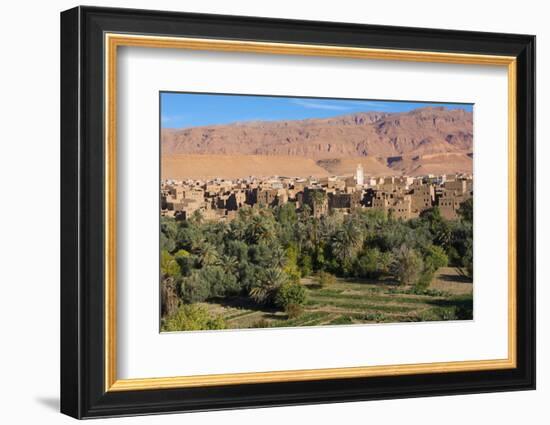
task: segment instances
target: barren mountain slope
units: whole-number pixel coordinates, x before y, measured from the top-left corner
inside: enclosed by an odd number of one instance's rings
[[[180,129],[166,129],[162,131],[162,142],[163,154],[179,153],[208,154],[246,154],[303,156],[315,159],[334,157],[365,156],[377,156],[384,157],[415,153],[424,154],[463,151],[472,151],[472,114],[461,109],[453,110],[442,108],[422,108],[407,113],[387,114],[357,114],[327,119],[316,119],[292,121],[266,121],[239,123],[226,125]]]
[[[450,110],[443,107],[417,109],[409,112],[388,114],[379,112],[359,113],[329,118],[288,121],[257,121],[214,126],[177,129],[163,129],[161,135],[161,146],[163,158],[168,158],[173,155],[254,155],[265,158],[270,156],[311,159],[331,174],[350,174],[358,163],[363,163],[366,172],[373,175],[392,174],[419,174],[431,169],[446,172],[471,172],[471,155],[473,147],[473,126],[472,113],[460,109]],[[461,155],[435,156],[430,155],[451,153]],[[235,164],[246,164],[240,159]],[[307,175],[305,168],[300,175]],[[266,161],[257,159],[256,164]],[[276,172],[280,176],[286,173]]]

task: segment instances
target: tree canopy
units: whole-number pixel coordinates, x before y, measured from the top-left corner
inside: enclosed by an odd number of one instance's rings
[[[360,209],[346,215],[338,214],[315,215],[310,208],[298,209],[291,203],[278,207],[242,208],[233,221],[205,221],[199,213],[184,221],[161,217],[161,276],[164,287],[163,296],[170,296],[171,300],[163,311],[175,312],[174,297],[183,305],[231,295],[247,296],[254,303],[283,307],[306,302],[299,288],[300,277],[322,272],[342,277],[351,276],[372,279],[388,278],[404,285],[428,285],[438,268],[449,265],[459,268],[462,273],[471,277],[473,270],[473,203],[467,200],[459,209],[460,220],[448,221],[442,217],[437,207],[428,210],[415,219],[404,221],[388,217],[381,211]]]

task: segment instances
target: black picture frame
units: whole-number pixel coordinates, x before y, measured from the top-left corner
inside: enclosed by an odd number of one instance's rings
[[[61,412],[76,418],[82,418],[306,404],[535,389],[535,37],[530,35],[473,32],[230,16],[89,7],[77,7],[61,13]],[[305,43],[322,45],[513,56],[517,59],[517,367],[513,369],[287,382],[114,392],[105,392],[104,291],[104,179],[105,173],[103,137],[104,133],[104,32],[131,33],[241,40],[255,40],[280,43]]]

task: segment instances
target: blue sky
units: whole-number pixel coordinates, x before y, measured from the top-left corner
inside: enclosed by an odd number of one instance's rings
[[[246,121],[269,120],[289,120],[313,118],[323,118],[359,112],[377,111],[384,112],[406,112],[417,108],[429,106],[442,106],[452,109],[461,108],[471,112],[473,104],[440,103],[368,100],[331,99],[311,98],[258,96],[244,95],[229,95],[161,92],[161,128],[179,128],[223,124]]]

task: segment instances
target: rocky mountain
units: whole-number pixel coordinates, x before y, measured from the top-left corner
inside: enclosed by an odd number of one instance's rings
[[[426,107],[403,113],[366,112],[321,119],[246,122],[223,125],[177,129],[163,129],[161,134],[162,156],[181,155],[242,155],[302,157],[314,161],[329,172],[347,172],[347,166],[342,168],[341,164],[356,164],[361,157],[376,168],[376,175],[393,171],[398,174],[412,174],[429,173],[431,169],[466,172],[471,170],[471,157],[473,146],[473,113],[458,109],[452,110],[442,107]],[[457,167],[452,166],[456,161]]]

